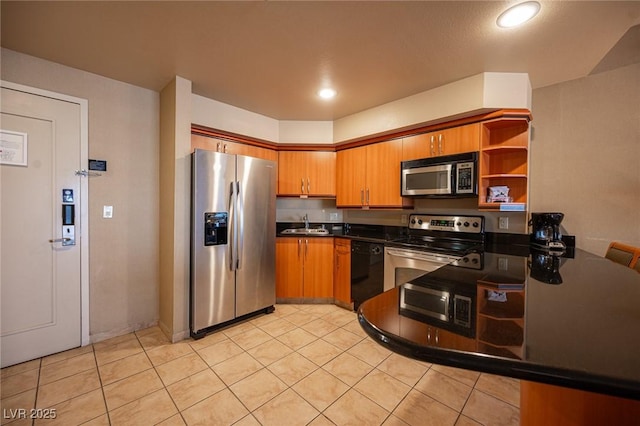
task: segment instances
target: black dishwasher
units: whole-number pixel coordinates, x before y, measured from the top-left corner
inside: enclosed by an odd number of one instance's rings
[[[384,284],[384,246],[382,244],[352,240],[351,245],[351,297],[354,303],[354,309],[357,310],[361,303],[370,298],[382,293]]]

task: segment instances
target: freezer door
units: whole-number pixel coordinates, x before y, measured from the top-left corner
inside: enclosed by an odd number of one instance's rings
[[[236,274],[236,315],[239,316],[257,311],[275,304],[275,274],[276,178],[277,174],[275,162],[249,157],[237,156],[237,178],[240,190],[238,201],[238,267]]]
[[[196,150],[192,155],[192,224],[191,247],[191,333],[197,333],[206,328],[235,318],[235,288],[232,253],[234,248],[233,229],[233,222],[237,213],[235,209],[235,156],[226,154],[203,150]],[[221,234],[207,236],[206,233],[222,232],[222,226],[226,226],[224,239]],[[218,223],[211,223],[212,219]]]

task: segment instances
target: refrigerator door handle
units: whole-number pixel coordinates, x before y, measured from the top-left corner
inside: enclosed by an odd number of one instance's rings
[[[243,249],[244,231],[244,219],[243,215],[244,209],[242,201],[241,190],[241,186],[239,181],[236,181],[236,200],[238,211],[239,216],[237,221],[238,223],[238,238],[236,246],[236,269],[241,269],[241,259],[240,252],[241,254]]]
[[[235,223],[236,219],[236,207],[235,209],[236,202],[234,199],[234,182],[230,182],[229,203],[229,225],[230,229],[229,248],[230,270],[235,270],[235,242],[236,227]]]

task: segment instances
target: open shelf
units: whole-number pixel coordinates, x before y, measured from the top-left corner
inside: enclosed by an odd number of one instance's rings
[[[528,187],[528,168],[529,124],[527,119],[501,119],[492,121],[484,122],[482,127],[479,166],[479,206],[480,210],[505,211],[522,211],[526,210]],[[513,202],[508,204],[500,203],[487,203],[488,188],[495,186],[509,186],[509,194]]]

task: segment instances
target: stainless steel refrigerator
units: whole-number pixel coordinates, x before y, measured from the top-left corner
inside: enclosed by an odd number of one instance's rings
[[[191,336],[199,339],[216,326],[259,311],[271,312],[275,303],[275,244],[276,162],[249,157],[196,149],[192,156],[192,207],[190,321]]]

